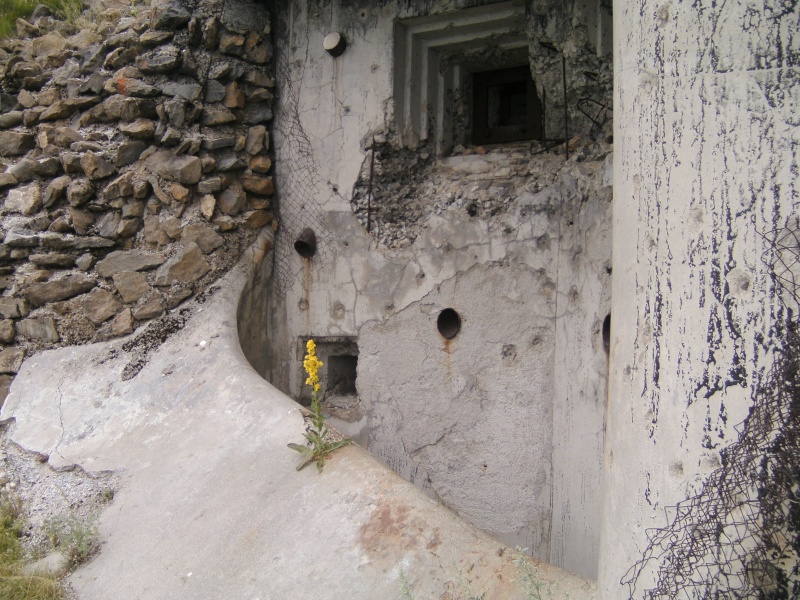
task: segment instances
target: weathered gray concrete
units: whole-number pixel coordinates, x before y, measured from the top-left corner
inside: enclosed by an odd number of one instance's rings
[[[301,353],[303,338],[350,336],[358,346],[357,388],[360,405],[359,433],[372,454],[463,517],[508,544],[527,547],[533,556],[593,579],[598,574],[607,360],[600,329],[610,309],[610,147],[603,135],[590,140],[588,119],[581,116],[580,161],[545,151],[532,155],[529,144],[510,144],[442,157],[456,143],[470,145],[463,131],[457,140],[458,97],[471,94],[471,71],[525,64],[531,55],[552,62],[541,31],[535,33],[525,17],[528,12],[548,14],[548,7],[519,2],[387,2],[369,5],[343,0],[325,6],[293,1],[275,11],[273,26],[282,88],[273,128],[281,225],[277,245],[277,285],[256,285],[247,303],[261,307],[266,328],[247,331],[246,354],[265,377],[295,398],[302,393]],[[374,210],[398,215],[378,220],[373,211],[370,233],[353,197],[367,192],[373,135],[379,149],[374,169],[383,184],[372,200]],[[462,332],[447,345],[436,329],[437,314],[449,306],[462,314]],[[291,248],[297,234],[306,227],[316,229],[319,251],[311,261],[302,260]],[[348,38],[348,49],[336,59],[325,52],[320,41],[333,30]],[[560,57],[557,62],[558,94],[562,87]],[[582,57],[589,49],[570,47]]]
[[[652,590],[682,567],[704,574],[699,588],[656,592],[657,597],[667,594],[731,597],[724,587],[726,580],[737,591],[736,568],[751,569],[719,554],[722,543],[738,544],[747,533],[743,525],[693,547],[691,568],[680,554],[701,538],[694,528],[730,516],[722,506],[735,507],[758,481],[738,481],[733,499],[711,487],[703,514],[672,533],[669,551],[658,549],[636,580],[629,571],[644,555],[655,528],[666,528],[668,538],[676,504],[701,492],[713,473],[741,468],[721,461],[722,451],[739,443],[747,429],[742,423],[759,395],[787,317],[769,270],[773,232],[793,223],[800,204],[797,184],[800,95],[798,66],[800,13],[795,4],[779,9],[771,3],[723,3],[710,10],[697,4],[623,1],[614,3],[615,37],[615,81],[614,236],[613,326],[606,454],[606,490],[599,584],[603,598],[620,597],[620,579],[630,581],[632,597],[649,597]]]
[[[459,598],[469,590],[493,599],[523,597],[511,550],[454,516],[358,448],[349,446],[332,456],[321,476],[312,468],[295,472],[296,456],[285,444],[300,441],[304,423],[297,405],[258,376],[244,358],[238,343],[236,316],[240,293],[266,248],[252,249],[203,302],[192,302],[183,327],[147,355],[146,364],[136,376],[123,382],[121,376],[128,362],[140,353],[123,349],[138,336],[103,344],[62,349],[39,354],[24,363],[0,416],[16,420],[11,438],[25,448],[49,454],[55,469],[77,465],[91,472],[113,470],[121,475],[120,488],[100,519],[102,553],[70,577],[80,599],[251,598],[288,600],[306,598],[401,598],[401,572],[415,598]],[[546,565],[536,566],[536,578],[558,598],[594,598],[593,583]],[[255,326],[258,322],[245,320],[243,326]]]

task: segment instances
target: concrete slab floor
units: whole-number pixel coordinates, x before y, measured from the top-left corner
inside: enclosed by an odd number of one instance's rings
[[[297,456],[285,444],[302,441],[303,421],[298,405],[259,377],[246,361],[237,342],[236,310],[241,288],[267,250],[268,242],[262,238],[204,299],[170,313],[173,332],[161,343],[162,334],[145,329],[123,340],[44,352],[25,361],[0,415],[1,419],[15,418],[11,439],[25,449],[46,453],[53,469],[78,465],[90,473],[113,471],[120,476],[120,489],[99,518],[102,552],[69,578],[80,599],[291,599],[464,598],[485,593],[487,599],[528,597],[514,558],[516,553],[456,517],[353,445],[334,453],[321,475],[312,467],[296,473]],[[552,598],[595,598],[595,584],[555,568],[535,562],[535,579]],[[122,375],[136,370],[130,364],[145,364],[134,377],[123,381]]]

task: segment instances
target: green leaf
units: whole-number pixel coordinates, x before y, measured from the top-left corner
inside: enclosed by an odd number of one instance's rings
[[[305,453],[311,451],[308,447],[301,445],[293,443],[286,444],[289,448],[301,453]]]

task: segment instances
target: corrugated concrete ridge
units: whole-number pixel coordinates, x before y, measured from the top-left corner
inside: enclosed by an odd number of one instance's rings
[[[238,343],[236,312],[241,290],[270,245],[263,236],[203,302],[195,302],[180,316],[185,326],[147,353],[144,366],[135,377],[124,381],[121,375],[132,358],[132,338],[87,346],[64,348],[39,354],[25,362],[0,415],[16,419],[11,439],[26,449],[47,453],[55,469],[78,465],[90,472],[113,471],[121,475],[121,488],[100,518],[102,553],[69,578],[81,599],[193,599],[408,598],[400,589],[404,580],[413,598],[458,598],[486,592],[486,599],[525,597],[512,551],[453,515],[357,447],[347,447],[331,457],[322,475],[311,468],[295,472],[296,457],[285,444],[300,441],[304,422],[296,404],[258,376],[244,358]],[[536,582],[554,598],[595,598],[595,584],[550,566],[535,564]]]

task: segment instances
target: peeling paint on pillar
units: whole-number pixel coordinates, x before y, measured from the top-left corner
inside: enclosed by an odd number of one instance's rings
[[[615,108],[613,337],[611,341],[610,410],[608,417],[606,499],[599,585],[604,598],[628,597],[620,591],[620,580],[647,544],[646,529],[665,526],[664,510],[696,492],[719,463],[720,451],[738,439],[737,425],[746,417],[770,360],[777,329],[785,317],[764,260],[769,254],[761,235],[783,226],[798,209],[798,111],[800,107],[800,16],[795,3],[728,3],[706,7],[698,4],[623,0],[615,4]],[[653,582],[640,581],[643,590]]]

